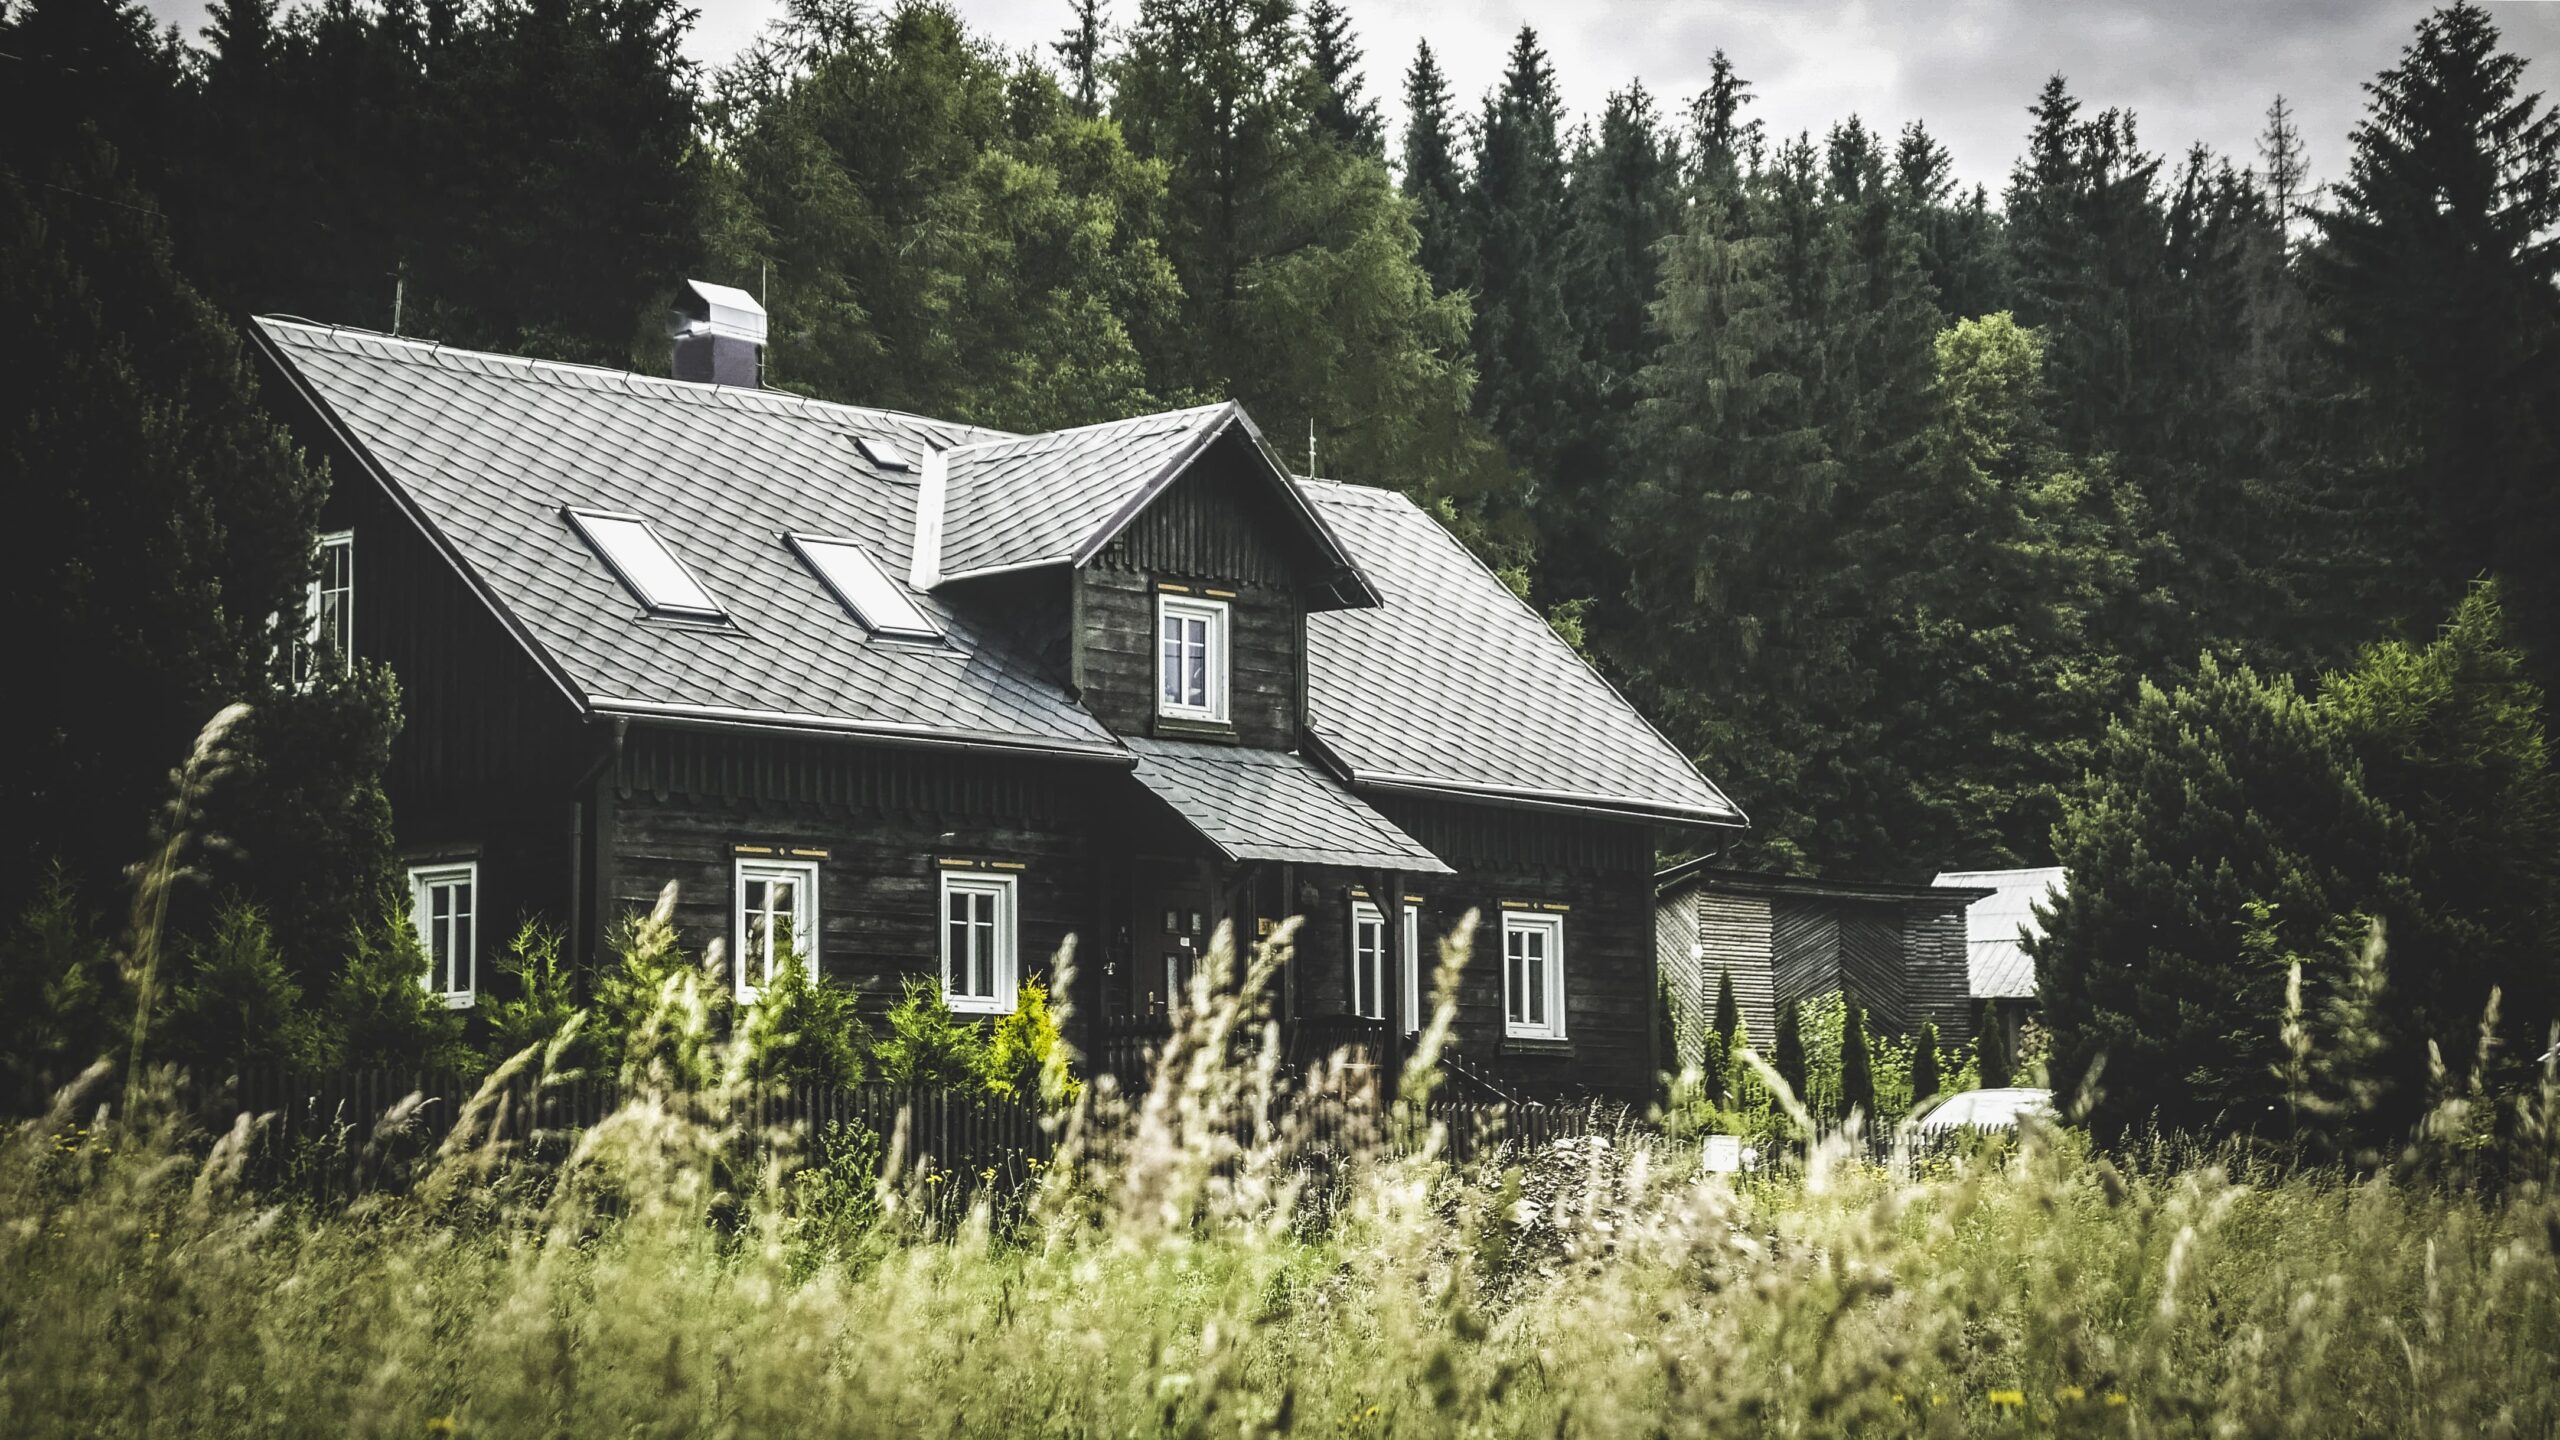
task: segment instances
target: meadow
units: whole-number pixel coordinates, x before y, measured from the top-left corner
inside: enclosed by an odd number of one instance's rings
[[[256,1185],[254,1128],[194,1129],[166,1075],[119,1077],[103,1063],[0,1152],[0,1433],[16,1436],[1387,1435],[2551,1435],[2560,1432],[2560,1238],[2549,1079],[2494,1126],[2448,1126],[2439,1156],[2368,1173],[2308,1168],[2238,1148],[2096,1153],[2076,1131],[2047,1126],[1961,1156],[1877,1165],[1851,1136],[1817,1137],[1781,1164],[1740,1177],[1705,1172],[1696,1143],[1636,1125],[1454,1167],[1419,1120],[1446,1008],[1391,1106],[1350,1066],[1284,1086],[1270,1029],[1251,1001],[1282,951],[1213,963],[1144,1095],[1056,1085],[1057,1162],[1003,1193],[887,1151],[748,1132],[735,1122],[748,1038],[707,1028],[711,975],[671,975],[608,1121],[533,1153],[494,1139],[501,1084],[544,1074],[573,1048],[557,1041],[519,1055],[404,1183],[342,1207],[280,1199]],[[1370,1139],[1315,1146],[1297,1093],[1370,1104]],[[371,1144],[411,1119],[396,1111],[354,1138]]]

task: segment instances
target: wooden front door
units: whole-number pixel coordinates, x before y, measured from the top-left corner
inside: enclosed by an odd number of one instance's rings
[[[1130,995],[1133,1012],[1147,1016],[1169,1013],[1186,990],[1208,950],[1219,919],[1213,887],[1202,866],[1191,862],[1162,861],[1141,863],[1132,924]]]

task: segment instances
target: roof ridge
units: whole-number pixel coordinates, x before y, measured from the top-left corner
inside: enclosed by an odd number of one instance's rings
[[[1115,427],[1134,425],[1145,421],[1195,415],[1227,408],[1235,402],[1222,401],[1211,404],[1148,412],[1106,420],[1042,431],[1007,434],[950,448],[954,452],[962,450],[991,450],[1005,446],[1052,440]]]
[[[518,367],[533,375],[585,376],[622,381],[625,393],[695,403],[726,404],[798,410],[822,421],[830,417],[878,417],[983,434],[989,438],[968,443],[982,445],[1029,437],[991,427],[883,407],[854,405],[782,390],[686,381],[603,365],[510,354],[377,331],[359,326],[328,324],[299,317],[269,314],[252,317],[255,323],[280,330],[295,330],[335,339],[342,335],[390,345],[411,352],[421,362],[447,356],[458,363],[493,362],[500,367]]]

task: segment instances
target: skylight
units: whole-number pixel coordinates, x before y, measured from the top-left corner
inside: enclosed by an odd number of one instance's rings
[[[898,638],[935,640],[941,633],[904,590],[889,579],[865,550],[848,540],[790,534],[788,540],[858,621],[877,634]]]
[[[904,449],[891,440],[866,436],[855,436],[855,443],[867,459],[879,468],[896,471],[905,471],[912,468],[912,463]]]
[[[647,521],[635,516],[573,510],[566,513],[618,577],[652,613],[700,619],[724,619],[725,611],[659,537]]]

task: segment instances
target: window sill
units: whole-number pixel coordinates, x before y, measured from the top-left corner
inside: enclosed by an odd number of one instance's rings
[[[1546,1056],[1570,1058],[1574,1052],[1570,1041],[1558,1037],[1507,1035],[1502,1043],[1502,1054],[1521,1056]]]
[[[445,1007],[450,1010],[458,1010],[475,1008],[477,995],[470,993],[447,993],[440,997]]]
[[[1241,737],[1231,723],[1165,715],[1157,715],[1152,722],[1150,733],[1157,737],[1180,738],[1239,745]]]
[[[1013,1013],[1017,1007],[1016,1003],[981,1000],[964,999],[945,995],[945,1004],[954,1015],[977,1017],[999,1017]]]

